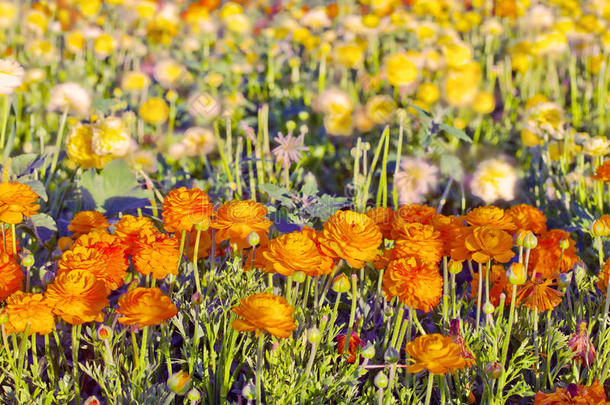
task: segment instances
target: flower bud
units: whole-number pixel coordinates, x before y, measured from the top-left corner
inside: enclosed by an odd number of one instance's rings
[[[26,267],[30,267],[34,265],[35,261],[34,256],[30,254],[26,254],[28,255],[23,256],[22,261],[21,260],[22,265]]]
[[[188,392],[191,387],[192,382],[191,377],[187,372],[183,371],[178,371],[170,376],[167,381],[168,387],[174,392],[179,395],[184,395]]]
[[[509,268],[507,275],[508,281],[513,285],[521,285],[525,283],[527,278],[527,275],[525,270],[525,266],[521,263],[512,263]]]
[[[515,245],[519,247],[523,247],[523,242],[525,237],[529,231],[519,231],[519,232],[515,234],[514,239]]]
[[[376,387],[382,389],[388,386],[388,379],[384,372],[380,371],[381,372],[378,372],[374,379],[374,383]]]
[[[9,319],[8,313],[4,310],[1,312],[0,313],[0,325],[5,324]]]
[[[193,293],[191,297],[191,302],[193,305],[197,305],[201,304],[202,300],[202,297],[200,293]]]
[[[604,236],[607,232],[607,228],[603,222],[599,220],[595,220],[591,225],[591,229],[590,227],[591,232],[594,237],[600,237]]]
[[[250,382],[248,382],[242,389],[241,393],[244,398],[249,401],[251,401],[255,399],[256,393],[256,387]]]
[[[293,280],[296,282],[300,283],[304,282],[306,278],[306,274],[304,272],[300,271],[296,271],[293,275]]]
[[[345,293],[349,291],[350,289],[350,282],[348,277],[344,274],[340,274],[340,275],[336,277],[333,281],[332,288],[336,293]]]
[[[570,285],[572,278],[572,273],[570,272],[568,273],[560,273],[558,279],[558,284],[561,289],[566,288]]]
[[[491,302],[487,301],[483,306],[483,311],[484,313],[489,315],[493,314],[493,313],[495,309],[494,305]]]
[[[363,357],[370,360],[371,359],[375,356],[375,348],[373,344],[370,343],[372,342],[368,342],[366,346],[364,348],[361,353],[362,357]]]
[[[525,236],[523,240],[523,246],[527,249],[534,249],[537,245],[538,241],[536,237],[532,232],[528,232]]]
[[[97,331],[97,335],[98,339],[102,340],[106,340],[111,338],[113,335],[113,330],[109,327],[103,324],[98,327]]]
[[[313,343],[318,343],[321,339],[321,334],[318,328],[314,327],[313,327],[309,329],[308,334],[307,336],[310,343],[315,344]]]
[[[210,219],[206,217],[204,220],[194,226],[195,230],[204,232],[208,230],[210,226]]]
[[[87,399],[84,403],[84,405],[101,405],[101,403],[97,397],[95,396],[91,396],[87,398]]]
[[[255,246],[259,244],[260,242],[260,236],[254,231],[250,233],[248,237],[248,242],[250,245],[251,246]]]
[[[503,367],[500,363],[496,362],[492,362],[488,364],[487,364],[485,368],[485,371],[489,378],[496,379],[500,377],[504,371]]]
[[[195,388],[190,389],[187,394],[187,399],[194,402],[199,401],[201,398],[201,393]]]
[[[569,248],[569,240],[567,239],[562,239],[559,241],[559,245],[560,249],[565,250]]]
[[[456,261],[452,259],[452,260],[449,261],[448,265],[448,269],[449,273],[454,274],[458,274],[462,271],[463,265],[463,261]]]
[[[393,347],[389,347],[384,354],[384,358],[385,362],[390,363],[395,363],[397,362],[399,358],[399,354],[397,350]]]

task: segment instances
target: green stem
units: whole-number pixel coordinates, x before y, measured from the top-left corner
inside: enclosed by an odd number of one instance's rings
[[[257,404],[262,404],[262,394],[261,377],[264,360],[263,355],[264,338],[264,334],[262,332],[258,339],[257,360],[256,358],[257,363],[256,370],[256,396]]]
[[[73,376],[75,392],[76,401],[77,405],[81,403],[80,393],[79,378],[79,365],[78,360],[79,342],[80,335],[81,325],[72,325],[72,350],[73,372]]]
[[[347,333],[343,352],[343,356],[347,355],[348,351],[349,343],[353,329],[355,318],[357,299],[357,277],[354,273],[351,277],[352,285],[352,299],[350,315]]]
[[[430,372],[429,371],[427,388],[426,392],[425,405],[429,405],[431,400],[434,378],[434,374]]]
[[[64,132],[65,125],[67,120],[68,108],[63,111],[61,118],[59,126],[58,134],[56,140],[55,149],[53,158],[51,166],[51,172],[48,176],[52,176],[55,170],[57,164],[58,158],[61,148]],[[47,182],[48,184],[48,179]]]
[[[201,282],[198,270],[198,254],[201,234],[201,230],[197,229],[195,242],[192,261],[193,263],[193,276],[195,280],[196,288],[197,293],[201,295],[202,293]]]

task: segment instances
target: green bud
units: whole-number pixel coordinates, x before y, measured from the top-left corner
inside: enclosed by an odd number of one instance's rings
[[[184,395],[188,392],[191,387],[192,381],[191,376],[185,371],[178,371],[170,376],[167,381],[168,387],[174,392],[179,395]]]
[[[321,339],[321,334],[318,328],[314,327],[313,327],[309,329],[308,334],[308,339],[310,343],[315,344],[313,343],[318,343]]]
[[[255,399],[256,395],[256,387],[250,382],[249,382],[242,388],[242,392],[241,392],[243,396],[246,400],[251,401]]]
[[[349,291],[350,289],[350,282],[348,277],[344,274],[340,274],[340,275],[336,277],[333,281],[332,288],[336,293],[345,293]]]
[[[296,271],[293,275],[293,280],[296,282],[301,283],[305,281],[306,279],[306,275],[304,272],[300,271]]]
[[[569,240],[567,239],[563,239],[559,241],[559,245],[560,249],[565,250],[569,248]]]
[[[491,362],[485,367],[485,371],[489,378],[496,379],[500,377],[504,371],[503,367],[500,363],[496,362]]]
[[[369,342],[368,342],[361,353],[361,355],[365,358],[370,360],[371,359],[374,357],[376,352],[375,349],[374,345]]]
[[[389,347],[384,354],[384,360],[389,363],[395,363],[397,362],[399,358],[399,354],[397,350],[393,347]]]
[[[489,314],[493,314],[493,313],[495,309],[494,305],[490,302],[488,301],[483,305],[483,309],[484,313]]]
[[[201,394],[196,388],[192,388],[187,394],[187,398],[191,401],[199,401],[201,398]]]
[[[251,246],[255,246],[259,244],[260,242],[260,236],[254,231],[250,233],[248,237],[248,242],[250,245]]]
[[[29,254],[25,256],[24,256],[22,260],[22,265],[29,267],[33,266],[35,262],[34,257],[33,255]]]
[[[538,241],[536,237],[532,232],[528,232],[524,239],[523,240],[523,246],[527,249],[534,249],[537,245]]]
[[[384,372],[380,371],[381,372],[378,372],[374,379],[374,383],[376,387],[382,389],[388,386],[388,379]]]

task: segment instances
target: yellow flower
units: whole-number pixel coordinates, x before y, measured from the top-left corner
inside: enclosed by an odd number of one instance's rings
[[[116,42],[113,36],[109,34],[103,33],[95,39],[94,44],[94,52],[98,58],[103,59],[107,57],[114,52],[116,46]]]
[[[493,93],[485,91],[479,91],[476,95],[473,101],[473,110],[480,114],[488,114],[494,111],[495,107],[495,98]]]
[[[157,125],[163,124],[167,120],[169,116],[169,107],[163,99],[156,97],[154,97],[147,100],[140,106],[139,110],[139,114],[142,119],[146,122],[150,124]]]
[[[139,92],[145,89],[150,85],[151,81],[148,75],[142,72],[138,71],[131,71],[125,73],[123,77],[121,82],[121,86],[124,91],[131,92]]]
[[[482,79],[481,66],[476,62],[469,62],[459,69],[453,69],[448,72],[445,81],[445,96],[448,103],[452,106],[459,107],[469,105],[473,100],[478,92],[478,88]]]
[[[439,99],[440,95],[439,89],[437,85],[431,82],[427,82],[425,83],[421,83],[418,87],[416,95],[416,99],[421,101],[427,105],[431,105],[435,103]]]
[[[378,95],[371,98],[367,103],[365,108],[368,116],[375,124],[383,124],[388,122],[391,118],[393,114],[396,109],[396,104],[394,100],[389,96],[385,95]]]
[[[77,165],[85,169],[92,168],[102,168],[110,161],[114,159],[114,156],[110,155],[101,156],[94,153],[92,147],[93,129],[92,125],[78,123],[76,126],[72,127],[67,137],[66,150],[69,159]]]
[[[356,68],[362,63],[363,57],[363,50],[359,45],[352,43],[337,47],[336,51],[337,57],[338,62],[344,66],[350,68]]]
[[[122,157],[127,154],[131,145],[131,139],[129,133],[122,120],[117,117],[108,117],[99,121],[93,126],[92,141],[92,149],[95,154],[101,156],[110,155],[118,157]]]
[[[389,55],[386,59],[386,72],[389,83],[396,87],[405,86],[413,83],[417,78],[417,69],[415,65],[408,57],[406,53],[396,53]]]
[[[74,53],[78,53],[84,50],[86,44],[86,40],[84,36],[81,31],[76,30],[67,34],[65,38],[66,47],[70,52]]]

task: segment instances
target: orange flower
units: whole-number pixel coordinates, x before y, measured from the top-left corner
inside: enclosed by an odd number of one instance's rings
[[[568,232],[558,229],[552,229],[538,236],[538,246],[530,251],[529,268],[535,269],[536,273],[540,273],[544,279],[557,277],[558,273],[564,273],[572,269],[578,260],[576,244]],[[564,239],[569,241],[568,248],[562,252],[559,246],[559,242]]]
[[[506,295],[505,304],[510,303],[512,295],[512,286],[509,285],[510,288],[506,288],[508,282],[505,268],[501,265],[493,265],[491,269],[490,280],[490,301],[494,306],[498,306],[500,302],[500,296],[503,292]],[[471,291],[470,298],[477,298],[479,276],[479,272],[473,274],[473,278],[471,282]],[[481,271],[483,274],[483,281],[485,280],[486,270],[482,266]]]
[[[392,233],[394,240],[396,237],[394,231],[399,231],[405,223],[413,223],[415,222],[423,224],[430,224],[431,220],[436,214],[436,209],[425,205],[415,204],[409,204],[400,206],[394,217],[393,232]]]
[[[21,267],[14,258],[5,253],[0,253],[0,301],[2,301],[15,292],[21,290],[24,276]]]
[[[364,342],[360,338],[356,332],[352,332],[349,342],[349,346],[347,350],[348,357],[344,360],[348,363],[354,363],[356,360],[356,356],[357,352],[360,347],[364,347]],[[342,356],[345,348],[346,337],[345,333],[337,336],[337,352]]]
[[[165,198],[163,204],[163,212],[164,228],[169,232],[174,232],[191,231],[194,225],[200,224],[209,220],[213,212],[213,208],[206,193],[201,190],[196,188],[188,189],[182,187],[170,191]]]
[[[452,337],[447,337],[440,334],[429,334],[420,336],[407,344],[405,350],[414,364],[408,366],[407,371],[410,373],[416,373],[425,370],[435,374],[443,374],[464,368],[470,365],[470,361],[461,356],[462,351],[461,347],[453,341]]]
[[[18,291],[7,298],[5,310],[8,317],[8,321],[5,325],[6,333],[24,333],[29,323],[29,335],[35,334],[44,335],[51,333],[55,327],[55,322],[51,306],[48,305],[42,294],[26,293]]]
[[[607,289],[610,271],[610,258],[606,260],[602,269],[599,273],[598,275],[598,279],[596,285],[604,295],[607,291]]]
[[[68,230],[74,233],[73,237],[76,238],[93,230],[105,230],[109,227],[109,223],[102,213],[95,211],[83,211],[76,214],[68,226]]]
[[[0,184],[0,221],[9,224],[17,224],[22,222],[24,216],[28,218],[38,213],[39,205],[35,203],[39,197],[28,185],[16,182],[5,182]]]
[[[94,321],[101,322],[104,318],[102,310],[109,305],[108,296],[110,292],[102,280],[98,279],[94,274],[83,270],[73,270],[73,271],[61,273],[57,275],[53,283],[49,285],[45,294],[45,298],[48,304],[53,307],[53,312],[68,323],[74,325],[79,325],[87,322]]]
[[[312,276],[327,274],[333,269],[333,260],[320,252],[315,242],[307,232],[299,232],[295,231],[278,237],[271,240],[262,253],[265,260],[265,271],[271,273],[275,272],[287,276],[291,276],[295,271],[300,271]]]
[[[520,303],[522,303],[529,308],[534,309],[538,312],[543,312],[548,310],[552,311],[562,300],[563,293],[552,288],[557,283],[553,283],[551,279],[544,280],[538,272],[534,281],[528,280],[518,291],[516,299]]]
[[[137,217],[130,215],[125,215],[114,225],[115,229],[115,234],[122,242],[126,248],[126,252],[133,255],[133,251],[136,247],[137,241],[153,241],[160,233],[149,217]]]
[[[610,160],[606,160],[606,161],[597,167],[594,174],[593,179],[605,182],[610,182]]]
[[[483,207],[479,207],[472,210],[464,217],[465,221],[472,226],[492,225],[499,229],[512,233],[517,230],[517,227],[513,221],[513,217],[504,212],[504,210],[495,206],[487,206]]]
[[[292,331],[297,327],[293,318],[294,308],[289,304],[285,298],[266,292],[249,296],[244,299],[240,300],[240,304],[231,309],[240,318],[233,321],[232,325],[233,329],[244,332],[250,332],[254,331],[257,337],[262,332],[268,333],[279,338],[286,338],[290,336]]]
[[[140,327],[155,325],[159,324],[175,316],[178,310],[175,304],[171,302],[171,298],[163,294],[159,288],[148,288],[138,287],[128,291],[119,298],[117,311],[124,316],[118,318],[118,322],[125,325],[136,325]]]
[[[383,276],[383,287],[387,300],[391,300],[394,296],[398,296],[399,300],[409,307],[428,312],[439,303],[442,294],[443,284],[443,280],[436,266],[417,257],[411,257],[407,258],[401,258],[390,262]]]
[[[200,232],[200,238],[199,242],[197,258],[199,259],[206,258],[210,255],[210,251],[212,246],[212,236],[211,227],[208,230]],[[187,257],[192,260],[195,247],[196,239],[197,235],[197,231],[193,229],[188,235],[188,243],[186,249]],[[215,255],[219,252],[216,250]]]
[[[392,239],[392,230],[393,226],[394,218],[396,214],[392,208],[388,207],[379,207],[370,209],[365,214],[372,219],[374,223],[378,226],[384,238],[388,239]]]
[[[404,224],[399,233],[400,239],[397,239],[396,244],[393,250],[393,258],[412,256],[417,256],[433,264],[438,265],[442,259],[443,251],[443,243],[440,237],[440,233],[431,225],[423,225],[418,223]]]
[[[505,212],[513,219],[518,231],[530,231],[537,235],[546,231],[547,229],[546,225],[547,219],[543,213],[538,209],[532,206],[525,204],[521,204],[512,207]]]
[[[512,251],[513,243],[513,239],[508,233],[492,225],[484,225],[472,228],[472,232],[464,238],[465,247],[471,254],[472,260],[481,263],[486,263],[493,259],[501,263],[506,263],[516,254]],[[454,259],[461,260],[459,259],[454,257]]]
[[[12,257],[13,257],[13,236],[11,231],[5,230],[2,233],[2,227],[0,224],[0,254],[5,253]],[[20,250],[18,243],[16,243],[16,250],[18,254]]]
[[[324,225],[323,230],[319,237],[322,250],[328,257],[337,257],[343,259],[352,267],[356,269],[364,268],[366,262],[372,261],[378,255],[378,248],[382,241],[382,235],[379,229],[368,216],[352,211],[339,211],[328,218]]]
[[[151,275],[156,279],[164,279],[168,274],[178,275],[178,265],[180,257],[179,244],[178,239],[161,234],[153,242],[144,241],[138,243],[133,255],[133,263],[136,271],[145,276]]]
[[[94,231],[90,233],[80,236],[70,250],[66,250],[58,262],[58,274],[68,273],[74,271],[80,270],[92,274],[97,278],[103,282],[108,289],[114,290],[122,286],[129,266],[124,248],[120,241],[116,236],[108,234],[106,231]]]
[[[247,201],[233,201],[225,203],[218,208],[217,214],[211,226],[216,229],[215,241],[218,243],[228,240],[231,245],[237,245],[238,249],[244,249],[251,246],[248,242],[248,237],[252,232],[256,232],[260,238],[260,244],[265,245],[268,240],[268,229],[273,223],[265,217],[268,212],[265,206],[254,201],[249,200]]]
[[[431,225],[439,232],[440,238],[443,244],[443,256],[451,256],[451,249],[459,240],[462,229],[466,227],[462,217],[454,216],[447,216],[440,214],[436,214],[431,221]]]
[[[537,393],[534,400],[534,405],[567,405],[571,404],[578,405],[606,405],[610,404],[607,400],[607,398],[604,387],[596,381],[590,386],[571,383],[565,388],[559,388],[553,393],[546,394],[541,392]]]

